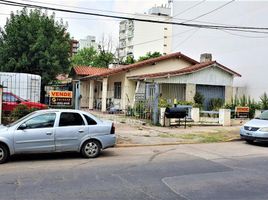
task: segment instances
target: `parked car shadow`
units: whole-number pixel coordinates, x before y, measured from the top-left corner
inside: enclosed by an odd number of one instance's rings
[[[15,155],[11,156],[10,161],[11,162],[28,161],[36,161],[53,160],[58,160],[75,159],[82,159],[82,158],[81,154],[74,152],[68,153],[54,153],[36,154],[23,154]]]
[[[254,142],[251,144],[250,144],[246,142],[244,143],[247,143],[249,145],[259,146],[260,147],[268,147],[268,142]]]
[[[46,160],[51,161],[56,160],[54,161],[67,160],[77,160],[86,159],[88,158],[83,158],[80,153],[74,152],[66,152],[62,153],[52,153],[34,154],[23,154],[15,155],[11,156],[10,160],[8,161],[13,162],[34,161],[44,161]],[[118,156],[114,151],[110,150],[106,150],[101,152],[98,158],[93,158],[92,160],[96,159],[101,158],[111,157]]]

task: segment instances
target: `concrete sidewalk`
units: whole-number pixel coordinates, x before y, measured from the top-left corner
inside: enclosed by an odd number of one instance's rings
[[[238,140],[240,137],[239,132],[240,126],[232,126],[228,127],[218,126],[187,126],[185,130],[183,126],[179,127],[174,126],[168,127],[153,126],[138,119],[133,118],[118,114],[109,114],[96,111],[88,111],[91,113],[102,119],[109,120],[113,121],[115,125],[116,129],[117,141],[117,146],[121,147],[126,146],[135,146],[158,145],[183,144],[198,143],[223,142],[228,141]]]
[[[161,145],[180,144],[199,143],[220,142],[238,140],[239,138],[239,132],[240,126],[223,127],[221,126],[198,126],[186,127],[186,129],[183,127],[161,127],[146,125],[135,125],[120,123],[115,124],[116,128],[117,140],[117,146],[128,146]]]

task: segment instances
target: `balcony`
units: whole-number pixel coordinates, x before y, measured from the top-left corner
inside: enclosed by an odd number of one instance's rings
[[[129,32],[127,35],[128,38],[133,38],[134,37],[134,33],[133,32]]]
[[[126,24],[120,24],[119,28],[120,32],[127,30],[126,29]]]
[[[119,34],[119,39],[122,40],[126,38],[126,34],[119,33],[121,34]]]

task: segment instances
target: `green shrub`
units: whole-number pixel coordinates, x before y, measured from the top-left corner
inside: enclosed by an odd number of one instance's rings
[[[15,107],[15,108],[11,113],[11,117],[12,121],[15,121],[23,117],[36,110],[38,109],[34,108],[28,108],[26,105],[20,104],[19,105]]]
[[[196,92],[194,98],[195,106],[201,108],[199,109],[203,108],[204,98],[204,96],[198,92]]]
[[[224,100],[220,98],[211,98],[209,102],[209,110],[211,110],[218,111],[224,104]]]
[[[187,101],[177,101],[177,105],[193,105],[193,102]]]
[[[160,98],[159,101],[158,105],[159,109],[161,107],[170,107],[173,106],[169,103],[168,103],[167,99],[163,98]]]
[[[260,97],[261,102],[260,100],[261,105],[261,109],[263,110],[267,110],[268,108],[268,98],[266,92]]]

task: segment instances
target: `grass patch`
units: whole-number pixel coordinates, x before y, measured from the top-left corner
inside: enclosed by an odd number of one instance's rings
[[[184,140],[185,140],[188,142],[206,143],[223,142],[227,141],[231,139],[234,139],[234,135],[232,135],[226,134],[220,131],[221,132],[209,133],[201,133],[183,134],[171,134],[163,133],[165,134],[160,134],[159,137],[166,138],[178,138]]]

